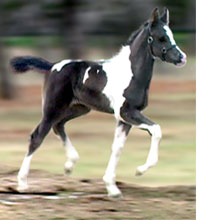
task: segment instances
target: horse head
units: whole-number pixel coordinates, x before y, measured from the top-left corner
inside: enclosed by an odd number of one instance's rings
[[[159,14],[159,12],[158,8],[155,8],[149,21],[148,31],[149,31],[148,37],[147,41],[150,46],[152,52],[152,56],[160,58],[163,62],[164,61],[175,64],[177,66],[181,66],[181,67],[185,65],[187,60],[186,59],[186,54],[182,51],[180,49],[177,45],[174,39],[173,34],[169,26],[169,11],[166,7],[162,15]]]

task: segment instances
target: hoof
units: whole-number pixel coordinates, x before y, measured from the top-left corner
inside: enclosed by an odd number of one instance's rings
[[[141,176],[147,171],[147,167],[145,165],[141,165],[143,166],[140,166],[137,168],[135,176]]]
[[[66,175],[71,175],[72,171],[73,171],[74,163],[71,161],[67,161],[65,164],[64,171]]]
[[[26,191],[28,188],[29,188],[27,184],[21,184],[17,186],[17,191],[22,192]]]
[[[72,173],[72,169],[69,169],[65,167],[64,170],[65,175],[70,176]]]
[[[110,198],[119,199],[123,198],[123,196],[121,192],[117,193],[113,194],[115,193],[112,194],[108,193],[108,195]]]
[[[119,199],[123,197],[121,192],[116,185],[112,184],[114,185],[109,185],[105,187],[107,187],[108,195],[109,197]]]
[[[143,173],[139,170],[137,168],[135,175],[136,176],[138,177],[143,175]]]
[[[29,188],[27,182],[27,177],[25,176],[18,176],[17,178],[18,180],[18,184],[17,189],[20,193],[20,191],[25,191]]]

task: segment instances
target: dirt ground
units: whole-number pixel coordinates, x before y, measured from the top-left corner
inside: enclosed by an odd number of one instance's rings
[[[0,219],[7,220],[12,220],[48,219],[46,220],[75,219],[79,220],[86,219],[116,219],[151,220],[195,220],[195,186],[179,186],[157,187],[145,187],[118,182],[118,185],[123,193],[123,198],[119,199],[109,198],[106,194],[105,186],[101,180],[91,179],[75,179],[61,175],[56,175],[49,173],[36,170],[32,170],[29,179],[30,190],[20,194],[16,189],[16,179],[17,171],[4,168],[0,168]]]

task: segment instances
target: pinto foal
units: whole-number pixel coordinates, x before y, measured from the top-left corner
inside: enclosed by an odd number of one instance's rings
[[[151,136],[151,143],[150,150],[145,164],[137,168],[136,175],[141,175],[151,167],[157,164],[158,158],[158,149],[160,140],[162,136],[160,126],[147,118],[142,114],[142,110],[148,105],[148,93],[152,75],[155,58],[159,58],[163,61],[175,64],[177,66],[183,66],[186,62],[186,55],[179,48],[176,44],[169,26],[169,12],[167,8],[160,17],[157,7],[153,12],[151,18],[135,32],[131,36],[126,44],[117,55],[109,60],[98,62],[75,60],[66,60],[53,64],[40,58],[26,56],[13,58],[11,61],[11,66],[16,73],[22,73],[30,70],[34,70],[44,73],[46,77],[43,98],[43,115],[42,120],[31,135],[29,149],[18,174],[18,189],[23,190],[27,188],[27,179],[33,154],[41,144],[43,140],[50,130],[52,128],[56,135],[60,137],[64,144],[67,155],[67,160],[65,164],[65,172],[70,173],[79,158],[78,154],[64,130],[64,124],[71,119],[78,117],[87,113],[92,109],[107,113],[114,114],[117,122],[111,156],[103,179],[105,183],[109,196],[117,197],[121,196],[121,192],[116,185],[115,181],[116,173],[116,167],[127,136],[132,126],[148,131]]]

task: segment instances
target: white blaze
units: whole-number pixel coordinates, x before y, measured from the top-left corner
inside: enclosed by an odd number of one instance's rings
[[[173,34],[171,30],[167,24],[166,26],[165,24],[164,29],[166,32],[166,33],[168,36],[171,43],[171,45],[176,45],[176,49],[181,53],[184,59],[186,59],[186,54],[177,46],[173,36]]]
[[[166,31],[166,35],[167,34],[172,45],[176,45],[176,43],[174,39],[173,34],[170,28],[166,25],[165,24],[164,29]]]

